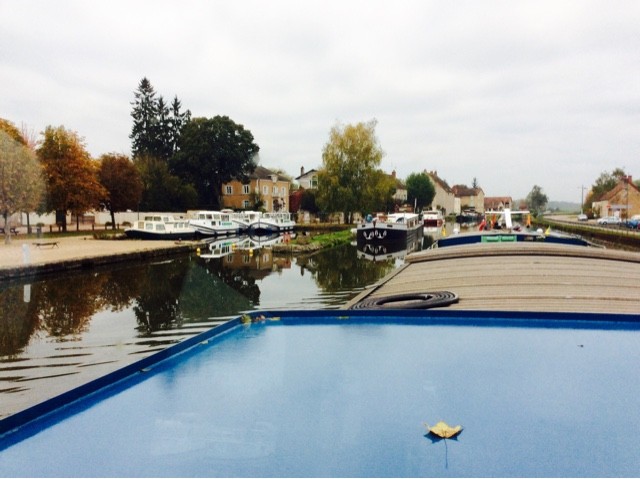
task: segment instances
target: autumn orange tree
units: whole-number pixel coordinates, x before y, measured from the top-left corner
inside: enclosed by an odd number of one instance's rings
[[[132,161],[125,155],[114,153],[110,153],[100,156],[100,165],[98,175],[100,182],[104,187],[106,191],[106,195],[103,199],[103,204],[106,209],[110,211],[111,217],[112,228],[116,229],[115,218],[115,212],[125,211],[128,209],[134,209],[138,208],[142,197],[143,186],[139,172]]]
[[[1,118],[0,119],[0,131],[4,131],[6,133],[15,141],[24,146],[28,146],[26,140],[18,129],[11,121]]]
[[[43,139],[40,146],[37,150],[37,155],[44,167],[47,180],[47,193],[45,211],[56,211],[56,221],[62,225],[63,231],[67,230],[66,217],[67,211],[78,216],[92,209],[99,208],[101,201],[106,195],[106,190],[100,183],[98,177],[98,163],[92,160],[86,149],[82,138],[75,132],[66,129],[62,126],[56,127],[48,126],[43,133]]]
[[[4,218],[5,232],[5,243],[11,243],[11,236],[8,222],[11,214],[23,211],[34,211],[39,203],[44,189],[43,184],[42,168],[33,151],[26,146],[24,141],[18,141],[16,135],[7,132],[8,126],[4,124],[0,126],[0,212]]]

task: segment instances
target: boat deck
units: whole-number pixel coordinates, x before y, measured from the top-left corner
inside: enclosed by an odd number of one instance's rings
[[[360,307],[363,302],[382,302],[389,296],[419,294],[430,292],[447,291],[457,294],[459,302],[446,306],[451,309],[493,311],[581,312],[590,313],[640,314],[640,254],[606,249],[538,243],[501,243],[497,244],[479,244],[431,249],[407,256],[407,263],[349,302],[344,308]],[[385,303],[383,307],[393,307],[394,301]]]

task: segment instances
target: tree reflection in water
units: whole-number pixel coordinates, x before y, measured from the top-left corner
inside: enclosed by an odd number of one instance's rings
[[[394,260],[375,262],[357,258],[356,247],[351,245],[346,246],[339,247],[304,258],[299,258],[297,263],[301,268],[302,275],[305,269],[312,273],[318,286],[326,292],[332,292],[359,289],[373,283],[397,267]]]
[[[0,290],[0,356],[11,358],[20,353],[31,337],[38,329],[38,315],[32,302],[25,302],[25,294],[30,294],[30,285],[18,286],[6,286]]]
[[[396,267],[393,261],[373,262],[357,258],[355,247],[346,246],[292,259],[301,273],[295,277],[296,270],[291,270],[292,258],[279,258],[256,251],[253,257],[242,251],[235,252],[236,258],[221,258],[205,260],[194,255],[183,255],[162,261],[121,264],[89,271],[80,271],[32,281],[28,284],[15,283],[4,285],[0,292],[0,356],[9,357],[21,354],[33,337],[42,336],[59,341],[76,341],[86,331],[95,315],[102,312],[135,316],[138,336],[145,336],[157,331],[179,328],[187,323],[207,322],[213,319],[234,316],[260,307],[261,297],[260,284],[266,282],[299,285],[301,281],[315,283],[318,296],[322,296],[318,308],[343,300],[343,296],[333,298],[325,293],[344,292],[356,294],[362,288],[373,283]],[[276,304],[275,307],[287,309],[288,304],[297,305],[302,298],[297,297],[296,287],[287,292],[286,304]],[[111,328],[118,328],[120,323],[114,320]],[[311,273],[302,281],[300,275],[305,276],[305,272]]]

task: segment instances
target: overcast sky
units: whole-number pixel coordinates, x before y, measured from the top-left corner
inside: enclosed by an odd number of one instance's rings
[[[147,76],[157,93],[169,101],[176,95],[194,116],[226,115],[252,132],[259,147],[262,166],[282,169],[296,178],[302,168],[320,168],[322,150],[332,126],[376,119],[378,140],[385,153],[381,168],[404,178],[411,173],[433,169],[450,184],[470,184],[475,177],[487,196],[525,197],[534,185],[540,185],[550,199],[580,202],[583,186],[590,186],[601,173],[619,167],[640,179],[640,1],[423,1],[316,1],[0,0],[0,117],[39,133],[49,124],[77,131],[94,157],[112,151],[130,154],[131,103],[140,80]]]

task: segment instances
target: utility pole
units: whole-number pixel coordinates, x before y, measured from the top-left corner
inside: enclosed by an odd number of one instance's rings
[[[585,213],[584,212],[584,190],[587,188],[583,185],[581,185],[581,214]]]
[[[627,175],[625,179],[626,185],[626,203],[625,220],[629,221],[629,185],[630,179],[628,175]]]

